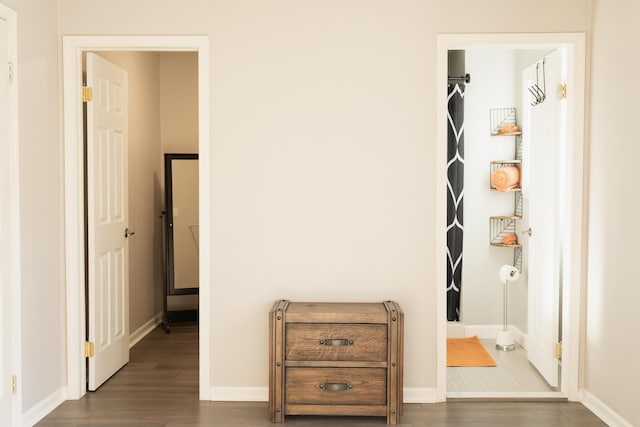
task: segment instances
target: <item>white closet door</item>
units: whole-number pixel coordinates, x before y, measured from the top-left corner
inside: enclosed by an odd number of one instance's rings
[[[560,321],[560,273],[562,217],[562,194],[567,190],[563,188],[565,161],[562,150],[566,136],[563,125],[566,121],[564,105],[565,101],[560,99],[559,86],[565,79],[564,52],[558,49],[547,56],[544,65],[544,84],[546,88],[546,100],[538,105],[531,106],[532,95],[527,88],[537,82],[543,85],[542,60],[538,67],[536,80],[536,64],[523,71],[525,121],[524,125],[525,165],[528,170],[525,192],[529,199],[528,225],[533,233],[528,239],[528,326],[527,349],[529,359],[551,386],[558,386],[559,362],[556,356],[556,345],[559,341]]]
[[[21,426],[20,332],[21,313],[20,308],[20,219],[19,206],[17,114],[17,75],[15,71],[16,43],[17,34],[16,27],[16,12],[0,3],[0,153],[0,229],[0,408],[0,425],[10,427]]]

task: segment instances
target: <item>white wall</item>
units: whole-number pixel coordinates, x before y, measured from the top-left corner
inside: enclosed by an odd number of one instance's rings
[[[640,425],[637,391],[640,368],[634,361],[640,360],[640,345],[636,339],[640,334],[640,323],[636,320],[640,298],[636,266],[640,233],[635,220],[640,217],[640,204],[636,187],[640,145],[634,132],[634,125],[637,121],[637,101],[640,97],[640,87],[632,76],[640,66],[640,52],[637,41],[640,37],[640,3],[634,0],[597,1],[594,11],[592,55],[591,60],[591,149],[589,155],[590,175],[588,290],[588,304],[584,387],[593,395],[627,420],[632,425]]]
[[[398,300],[406,312],[406,386],[434,389],[436,380],[435,262],[434,228],[435,167],[435,34],[439,32],[587,31],[590,15],[582,0],[558,3],[551,0],[518,3],[501,0],[467,2],[464,14],[451,12],[448,4],[434,0],[397,3],[367,0],[288,2],[190,0],[175,7],[171,1],[138,1],[60,0],[60,34],[208,34],[211,38],[211,68],[212,260],[201,260],[212,265],[212,383],[216,387],[267,387],[267,311],[275,298],[318,300]],[[246,338],[237,344],[237,335]]]
[[[161,143],[163,153],[180,153],[189,154],[198,153],[198,55],[194,52],[163,52],[160,56],[161,116]],[[198,308],[198,295],[174,295],[167,298],[168,309],[177,311]],[[174,254],[183,255],[185,251],[192,252],[194,248],[192,244],[186,249],[181,247],[179,239],[174,239]],[[191,195],[197,199],[198,193],[198,188],[190,188],[195,193]],[[164,170],[161,186],[164,194]],[[164,210],[165,199],[162,202]]]
[[[501,325],[503,320],[503,287],[498,278],[498,269],[505,264],[513,264],[514,249],[489,246],[489,216],[514,215],[514,193],[491,192],[489,166],[491,161],[514,159],[515,137],[490,136],[489,109],[517,107],[515,99],[516,86],[514,68],[515,54],[512,50],[480,49],[468,49],[466,53],[466,72],[471,73],[471,84],[466,86],[465,101],[465,193],[464,210],[465,214],[464,255],[462,294],[462,320],[465,325]],[[510,289],[523,287],[523,280],[510,284]],[[510,323],[514,321],[513,315],[522,314],[516,311],[509,318]]]
[[[213,204],[213,336],[215,340],[212,379],[215,386],[266,386],[266,313],[273,298],[364,299],[396,298],[405,308],[407,323],[406,385],[435,387],[434,219],[435,90],[435,34],[442,32],[533,32],[590,31],[593,3],[590,150],[588,306],[585,387],[633,424],[640,424],[634,400],[638,366],[626,362],[640,358],[640,348],[629,338],[639,335],[634,301],[640,300],[632,269],[635,242],[639,240],[637,227],[611,227],[624,217],[639,217],[638,205],[625,182],[635,182],[634,169],[639,147],[632,143],[636,85],[619,77],[637,70],[638,4],[634,0],[596,1],[528,1],[484,0],[465,3],[463,13],[450,13],[448,4],[434,0],[397,3],[363,0],[265,3],[257,0],[231,2],[198,0],[180,2],[143,0],[133,3],[123,0],[59,0],[59,11],[55,2],[24,0],[15,3],[18,11],[19,37],[23,292],[23,397],[25,410],[65,385],[62,187],[58,43],[60,34],[207,34],[211,36]],[[235,352],[225,352],[240,334],[247,338]]]
[[[198,54],[193,52],[163,52],[160,56],[161,116],[161,140],[163,153],[198,153]]]
[[[434,221],[435,109],[435,34],[442,32],[550,32],[590,30],[591,8],[582,0],[531,0],[516,4],[506,0],[467,1],[463,13],[451,13],[449,4],[435,0],[392,3],[380,0],[286,2],[185,0],[179,4],[168,0],[61,0],[57,1],[23,0],[15,3],[18,12],[19,40],[23,295],[23,398],[25,411],[65,386],[65,361],[62,147],[59,84],[59,43],[61,34],[203,34],[211,36],[212,212],[213,245],[212,260],[212,323],[212,383],[216,386],[267,386],[267,310],[275,298],[342,300],[397,298],[406,311],[406,386],[435,388],[435,285]],[[627,0],[622,8],[607,5],[596,21],[595,82],[599,99],[610,97],[606,90],[617,74],[606,64],[621,57],[608,52],[607,43],[626,41],[616,37],[617,22],[635,5]],[[599,288],[608,299],[616,299],[611,290],[633,282],[612,269],[627,263],[610,260],[591,275],[619,279]],[[610,372],[596,353],[587,371],[592,387],[608,399],[610,392],[597,372]],[[594,118],[594,130],[603,136],[613,102],[609,99]],[[602,179],[618,167],[607,157],[594,166]],[[592,321],[610,330],[619,315],[608,313],[607,322]],[[617,208],[601,206],[600,219],[609,219]],[[618,369],[612,376],[622,390],[626,383]],[[620,404],[622,413],[633,413],[628,404]],[[617,253],[621,239],[607,248]],[[613,143],[622,144],[629,136],[627,132]],[[624,300],[620,313],[632,313]],[[245,337],[240,346],[234,346],[237,336]],[[635,241],[626,234],[623,246]],[[622,348],[618,338],[612,348]],[[606,196],[601,183],[598,195]]]
[[[63,149],[61,140],[60,73],[56,1],[15,1],[18,19],[18,80],[20,168],[22,293],[22,376],[20,380],[24,412],[29,411],[32,407],[60,391],[66,383],[66,349],[64,268],[63,211]]]

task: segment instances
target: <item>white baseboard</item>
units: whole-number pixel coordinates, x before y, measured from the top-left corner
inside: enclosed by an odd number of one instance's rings
[[[509,325],[509,329],[512,333],[515,342],[521,346],[526,350],[527,350],[527,340],[528,336],[518,328],[513,325]]]
[[[631,423],[627,421],[607,405],[587,390],[581,389],[579,392],[579,401],[610,427],[633,427]]]
[[[455,325],[449,326],[448,324],[448,338],[457,338],[477,336],[480,339],[496,339],[497,333],[503,329],[503,325]],[[527,348],[527,335],[518,328],[513,325],[509,325],[508,328],[512,333],[515,341],[525,349]],[[464,336],[461,336],[460,328],[464,328]],[[449,335],[450,331],[453,335]]]
[[[447,338],[466,338],[466,329],[465,325],[458,322],[448,322],[447,325]]]
[[[256,402],[264,402],[268,401],[268,387],[212,387],[210,391],[210,400],[215,401],[233,401]]]
[[[161,312],[155,316],[144,324],[142,326],[132,333],[130,333],[129,342],[130,340],[129,347],[130,349],[147,335],[154,329],[162,322],[163,313]]]
[[[436,388],[410,387],[405,387],[403,390],[403,403],[437,403],[437,395]]]
[[[566,400],[566,396],[560,392],[447,392],[447,399],[462,398],[469,398],[500,399],[561,399]]]
[[[51,394],[31,408],[22,414],[22,420],[21,425],[24,427],[32,427],[65,401],[67,397],[66,387],[63,387]]]
[[[495,339],[499,331],[503,329],[501,325],[465,325],[465,336],[468,337],[476,336],[480,339]]]
[[[255,402],[264,402],[268,401],[268,387],[212,387],[210,391],[211,401],[232,401]],[[436,388],[405,387],[403,397],[404,403],[436,403]]]

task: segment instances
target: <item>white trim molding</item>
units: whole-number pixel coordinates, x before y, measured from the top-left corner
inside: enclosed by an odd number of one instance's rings
[[[231,402],[268,402],[268,387],[212,387],[210,393],[212,401]],[[403,403],[436,403],[436,388],[405,387],[403,391]]]
[[[210,392],[211,400],[216,401],[235,402],[233,401],[250,402],[264,402],[268,401],[268,387],[212,387]]]
[[[43,399],[23,414],[22,419],[22,426],[26,427],[30,427],[36,424],[66,400],[67,398],[66,388],[63,387]]]
[[[480,339],[496,339],[498,332],[503,330],[503,325],[461,325],[464,331],[464,338],[476,336]],[[514,325],[508,325],[507,328],[512,334],[515,342],[521,346],[526,350],[527,348],[527,335]],[[450,338],[454,338],[456,337],[448,336]]]
[[[403,392],[403,403],[437,403],[437,393],[435,388],[415,387],[404,387]]]
[[[20,385],[23,378],[22,371],[22,345],[21,248],[20,224],[19,145],[18,90],[19,76],[17,16],[15,9],[4,4],[0,4],[0,16],[7,24],[7,58],[12,68],[12,76],[7,85],[7,98],[1,101],[7,106],[7,146],[3,144],[2,148],[5,159],[1,167],[6,168],[7,174],[7,180],[2,197],[2,202],[7,204],[7,216],[1,221],[7,221],[10,225],[4,244],[8,246],[9,251],[8,268],[4,277],[6,281],[1,285],[5,287],[2,297],[8,297],[0,309],[7,309],[10,336],[3,336],[1,341],[10,347],[8,359],[2,362],[0,369],[9,368],[9,372],[4,373],[2,377],[3,381],[13,374],[17,377],[18,385],[16,394],[12,396],[8,395],[2,397],[10,399],[10,408],[11,414],[6,417],[10,426],[18,426],[22,413],[22,389]],[[6,332],[3,326],[1,333]],[[7,319],[3,316],[3,321]]]
[[[587,390],[581,389],[579,392],[580,402],[597,416],[610,427],[633,427],[633,425],[622,417],[611,408]]]
[[[158,325],[162,323],[163,315],[162,311],[155,316],[146,322],[129,336],[129,349],[130,349],[143,339],[146,336],[155,329]]]
[[[84,237],[83,132],[81,93],[83,53],[89,51],[151,51],[162,52],[185,51],[197,52],[198,56],[199,189],[200,242],[199,315],[199,395],[202,400],[210,399],[210,295],[211,279],[210,176],[210,61],[208,36],[63,36],[63,89],[65,181],[65,249],[67,322],[67,399],[78,399],[85,394],[86,367],[82,356],[85,337],[85,320],[84,255],[85,241]]]
[[[559,392],[447,392],[447,398],[460,398],[467,399],[471,398],[492,399],[503,399],[507,400],[514,399],[556,399],[566,401],[566,396]]]

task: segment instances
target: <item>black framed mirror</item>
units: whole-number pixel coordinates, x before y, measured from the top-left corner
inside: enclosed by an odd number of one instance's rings
[[[165,296],[164,300],[165,320],[165,326],[168,332],[168,324],[173,321],[193,320],[197,319],[197,306],[193,308],[193,303],[184,305],[184,301],[174,304],[168,299],[180,300],[179,296],[199,294],[199,221],[198,190],[198,154],[165,153],[164,158],[165,184],[165,210],[162,215],[163,221],[163,241],[165,273]]]

